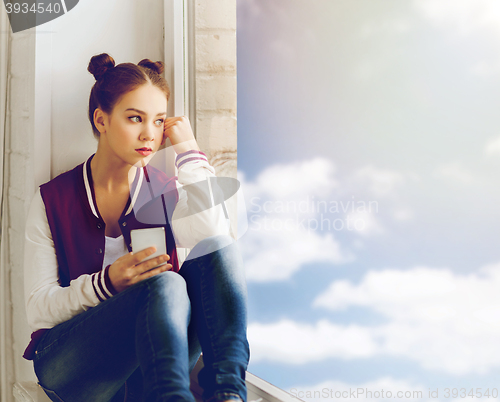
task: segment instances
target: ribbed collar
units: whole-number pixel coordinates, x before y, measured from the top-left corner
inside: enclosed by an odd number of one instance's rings
[[[88,203],[92,212],[96,217],[102,220],[102,218],[99,213],[97,206],[94,189],[90,163],[95,154],[92,154],[83,165],[83,177]],[[131,186],[131,189],[133,189],[133,194],[131,198],[130,195],[128,200],[123,213],[122,212],[122,216],[126,216],[131,213],[138,197],[144,176],[143,168],[139,168],[137,173]]]

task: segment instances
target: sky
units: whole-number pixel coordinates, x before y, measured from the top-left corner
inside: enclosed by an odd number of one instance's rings
[[[251,349],[250,372],[308,401],[333,399],[323,390],[391,390],[393,400],[397,391],[422,391],[422,397],[412,395],[404,400],[476,400],[480,391],[483,399],[498,400],[500,367],[500,263],[498,222],[500,153],[500,6],[496,0],[237,0],[238,113],[238,175],[245,197],[249,228],[239,242],[245,260],[249,293],[249,338]]]

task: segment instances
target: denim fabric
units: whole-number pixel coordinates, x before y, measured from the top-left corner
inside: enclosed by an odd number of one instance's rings
[[[189,374],[199,356],[201,343],[205,367],[199,372],[199,381],[204,390],[203,399],[218,401],[226,399],[246,400],[245,371],[250,357],[246,333],[246,288],[241,257],[235,242],[227,236],[215,236],[203,240],[195,246],[178,273],[166,272],[144,280],[94,307],[53,328],[45,334],[38,345],[34,361],[35,371],[40,383],[51,400],[59,402],[119,402],[127,395],[127,401],[195,401],[189,389]]]

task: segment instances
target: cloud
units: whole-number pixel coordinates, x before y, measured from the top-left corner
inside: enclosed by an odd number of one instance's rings
[[[260,197],[268,197],[274,199],[279,199],[286,200],[303,198],[306,194],[312,194],[320,196],[330,194],[338,185],[338,181],[333,177],[335,173],[336,169],[334,165],[330,160],[318,157],[311,160],[302,161],[285,164],[276,164],[272,165],[261,172],[253,183],[249,183],[245,182],[245,191],[247,198]]]
[[[429,398],[429,388],[403,380],[395,379],[391,377],[382,377],[374,380],[356,384],[339,381],[326,381],[310,386],[305,386],[299,385],[293,386],[286,390],[294,396],[308,402],[312,402],[330,400],[341,400],[354,399],[360,402],[366,402],[375,400],[380,401],[391,401],[398,400],[427,402],[425,401],[437,401],[433,398]]]
[[[309,161],[273,165],[264,170],[251,182],[247,181],[243,173],[238,174],[249,211],[249,229],[240,242],[245,263],[248,280],[260,282],[285,280],[289,278],[307,263],[322,262],[337,264],[352,260],[352,254],[342,249],[332,233],[332,221],[317,214],[314,197],[327,197],[339,186],[334,176],[335,168],[332,162],[323,158],[317,158]]]
[[[497,47],[500,36],[500,3],[496,0],[414,0],[414,6],[426,19],[432,23],[439,29],[443,30],[447,33],[458,35],[459,39],[464,36],[479,35],[481,43],[486,43],[494,39],[493,46]],[[486,78],[500,73],[500,60],[493,51],[492,57],[485,60],[475,60],[471,56],[471,64],[470,71],[474,75]]]
[[[346,310],[351,307],[360,307],[377,313],[384,319],[382,323],[370,326],[352,324],[342,325],[323,320],[314,325],[288,321],[266,324],[253,323],[249,326],[255,358],[295,364],[332,358],[349,359],[365,359],[383,355],[409,359],[418,363],[424,368],[454,375],[477,373],[482,374],[500,366],[500,345],[498,341],[500,332],[500,264],[484,266],[476,272],[468,274],[457,274],[446,268],[437,269],[421,266],[406,270],[388,269],[368,272],[358,284],[345,280],[334,281],[314,302],[313,306],[334,311]]]
[[[486,145],[484,150],[486,155],[500,155],[500,137],[499,137],[489,141]]]
[[[251,356],[252,362],[266,360],[284,362],[291,364],[301,364],[313,361],[319,361],[329,357],[352,358],[371,357],[376,351],[378,347],[368,332],[362,327],[354,325],[348,326],[343,326],[331,323],[325,320],[320,321],[314,325],[298,323],[287,319],[275,323],[267,324],[254,323],[248,326],[248,337],[251,348]]]
[[[353,179],[362,184],[366,184],[369,191],[376,197],[389,197],[394,195],[398,187],[407,181],[408,177],[401,173],[390,169],[381,169],[370,165],[360,168],[354,172]]]
[[[426,299],[433,310],[436,305],[436,299],[446,299],[452,291],[457,289],[454,274],[448,269],[432,269],[424,267],[416,267],[407,271],[388,269],[380,271],[371,271],[367,273],[360,284],[356,285],[346,280],[341,280],[333,282],[328,289],[316,298],[313,305],[317,307],[323,307],[332,310],[342,310],[354,305],[368,307],[373,309],[393,318],[413,317],[419,315],[417,311],[422,311],[423,307],[422,300]],[[408,314],[408,308],[412,314]]]
[[[252,219],[248,231],[241,242],[247,276],[248,281],[263,282],[285,280],[289,278],[306,264],[318,262],[337,264],[346,262],[354,258],[346,252],[342,251],[340,245],[331,234],[321,235],[302,226],[302,221],[318,223],[314,220],[299,219],[299,221],[275,218],[258,218]]]
[[[375,216],[372,210],[363,210],[347,214],[346,222],[352,222],[352,225],[358,234],[362,236],[370,236],[376,234],[381,234],[385,232],[384,228],[382,226],[379,221]]]
[[[481,31],[485,31],[490,34],[492,33],[500,37],[500,3],[495,0],[414,0],[415,8],[421,12],[426,18],[441,28],[451,29],[463,35],[467,35]]]
[[[407,207],[402,207],[402,208],[395,209],[393,214],[394,218],[398,221],[408,221],[413,219],[414,217],[414,212],[411,208]]]
[[[354,260],[355,256],[346,246],[341,247],[337,235],[358,236],[364,238],[388,233],[379,218],[379,201],[373,197],[389,199],[394,204],[393,211],[387,218],[402,222],[411,220],[413,213],[409,207],[404,207],[398,199],[398,187],[409,181],[418,179],[415,175],[367,166],[358,169],[344,179],[337,177],[335,165],[328,159],[319,157],[309,160],[271,165],[258,174],[253,180],[248,180],[242,172],[238,172],[248,210],[248,228],[240,243],[245,262],[248,280],[260,282],[287,280],[307,264],[320,263],[342,264]],[[386,209],[391,212],[391,205],[385,202]]]
[[[437,168],[434,172],[434,177],[441,178],[450,181],[462,184],[470,184],[474,182],[474,177],[469,171],[465,169],[458,163],[450,163],[441,166]]]

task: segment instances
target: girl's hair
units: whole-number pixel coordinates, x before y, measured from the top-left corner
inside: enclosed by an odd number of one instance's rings
[[[88,67],[88,71],[95,76],[96,82],[93,86],[90,93],[88,115],[95,136],[98,138],[100,134],[95,125],[93,116],[96,109],[99,108],[109,115],[115,106],[124,95],[142,85],[149,83],[156,86],[165,93],[168,102],[170,96],[170,92],[168,84],[162,74],[164,70],[164,63],[160,61],[154,62],[148,59],[143,59],[136,65],[132,63],[122,63],[115,66],[115,60],[109,55],[105,53],[91,57]]]

